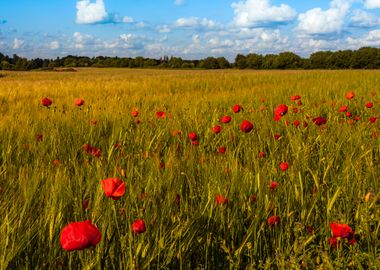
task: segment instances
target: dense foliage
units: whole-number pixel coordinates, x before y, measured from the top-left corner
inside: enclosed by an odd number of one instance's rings
[[[185,60],[179,57],[162,57],[158,59],[139,57],[134,58],[108,57],[101,56],[95,57],[67,56],[62,58],[50,59],[42,59],[38,58],[29,60],[25,58],[14,55],[12,57],[6,56],[0,53],[0,69],[7,70],[15,70],[50,69],[66,67],[66,68],[85,67],[103,67],[146,68],[195,69],[224,69],[234,67],[241,69],[376,69],[380,68],[380,48],[363,47],[358,50],[348,50],[332,52],[330,51],[322,51],[311,54],[309,58],[303,58],[291,52],[285,52],[278,54],[259,55],[259,54],[237,55],[233,64],[223,57],[210,57],[199,60]]]

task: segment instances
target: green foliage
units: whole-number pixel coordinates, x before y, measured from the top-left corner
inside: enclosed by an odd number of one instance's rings
[[[311,54],[309,58],[302,58],[294,53],[290,52],[284,52],[277,54],[272,54],[262,55],[253,53],[246,55],[238,54],[235,59],[235,63],[231,64],[225,57],[209,57],[199,60],[185,60],[179,57],[171,57],[165,56],[158,59],[146,58],[139,56],[135,58],[106,57],[100,56],[91,58],[87,57],[75,56],[70,55],[63,58],[49,59],[39,59],[39,58],[28,60],[15,55],[11,58],[0,53],[0,69],[7,70],[24,70],[65,67],[75,68],[76,67],[95,67],[102,68],[106,67],[131,68],[164,68],[179,69],[183,68],[187,69],[191,68],[212,69],[225,69],[233,67],[240,69],[376,69],[380,68],[380,48],[363,47],[356,51],[347,50],[334,52],[328,51],[322,51]]]

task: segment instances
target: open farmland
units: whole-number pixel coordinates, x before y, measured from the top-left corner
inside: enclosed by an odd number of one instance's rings
[[[204,269],[380,269],[380,118],[380,71],[189,71],[106,69],[82,69],[77,72],[3,72],[0,84],[0,269],[21,269],[33,268],[48,269],[73,268],[92,269]],[[62,248],[60,240],[62,229],[70,223],[90,220],[99,230],[102,239],[84,250],[68,252]],[[109,195],[102,180],[116,177],[125,184],[125,193]],[[275,122],[274,110],[281,104],[287,105],[287,112],[282,112]],[[137,230],[130,225],[137,220],[144,220],[145,230]],[[48,107],[40,101],[46,97],[53,102]],[[85,100],[81,107],[73,103],[78,98]],[[252,130],[246,125],[242,125],[244,119],[253,124]],[[223,116],[232,117],[229,122]]]

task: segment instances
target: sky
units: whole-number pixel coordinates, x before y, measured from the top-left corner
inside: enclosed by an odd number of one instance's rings
[[[223,56],[230,60],[234,59],[237,54],[257,53],[262,54],[276,53],[291,51],[305,57],[316,51],[331,50],[357,49],[364,46],[380,47],[380,0],[240,0],[82,0],[0,0],[0,52],[9,55],[17,54],[29,58],[53,58],[69,55],[134,57],[139,56],[157,58],[165,55],[181,57],[185,59],[198,59],[210,56],[218,57]]]

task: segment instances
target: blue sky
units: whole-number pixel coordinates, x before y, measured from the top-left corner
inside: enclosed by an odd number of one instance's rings
[[[142,56],[158,58],[163,55],[178,56],[188,59],[193,59],[211,56],[224,56],[231,60],[239,53],[278,53],[284,51],[293,51],[304,57],[315,51],[324,50],[357,49],[363,46],[380,47],[380,0],[311,0],[307,1],[287,0],[111,0],[0,0],[0,52],[10,55],[16,54],[30,58],[34,57],[53,58],[70,54],[91,56],[102,55],[128,57]]]

